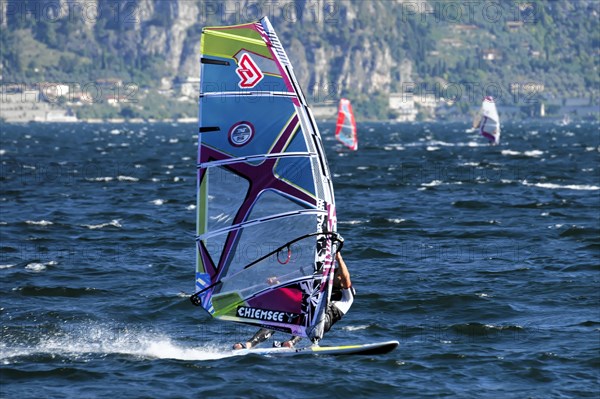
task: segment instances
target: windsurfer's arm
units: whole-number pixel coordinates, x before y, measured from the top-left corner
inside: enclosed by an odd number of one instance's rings
[[[336,254],[336,262],[337,260],[339,270],[338,270],[340,281],[340,285],[342,289],[346,289],[350,288],[352,284],[351,281],[349,272],[345,263],[339,251]]]
[[[350,308],[353,302],[355,292],[351,282],[350,274],[346,265],[342,257],[340,252],[336,252],[336,260],[338,264],[338,272],[342,296],[341,300],[334,302],[334,305],[343,313],[341,314],[346,314]]]

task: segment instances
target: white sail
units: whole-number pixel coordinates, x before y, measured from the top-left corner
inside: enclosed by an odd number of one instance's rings
[[[483,101],[480,113],[479,129],[482,136],[486,137],[492,144],[499,144],[500,138],[500,122],[494,99],[490,96],[486,96]]]

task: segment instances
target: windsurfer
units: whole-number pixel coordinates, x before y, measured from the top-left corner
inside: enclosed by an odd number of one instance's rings
[[[344,316],[350,308],[353,302],[355,292],[352,285],[349,271],[340,253],[336,252],[337,267],[335,271],[333,283],[332,298],[325,313],[325,320],[324,331],[328,332],[332,326]],[[250,349],[265,341],[273,335],[275,331],[265,328],[261,328],[252,338],[245,343],[237,343],[233,345],[233,349]],[[302,338],[298,336],[293,336],[292,338],[282,343],[281,346],[286,347],[294,347]]]

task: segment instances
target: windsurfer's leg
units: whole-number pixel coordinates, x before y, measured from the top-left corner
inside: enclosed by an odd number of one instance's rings
[[[337,306],[332,302],[333,303],[330,303],[325,314],[324,333],[328,332],[333,325],[342,318],[343,314]]]
[[[291,348],[295,346],[302,338],[298,336],[293,336],[290,340],[286,341],[281,344],[282,347],[287,347]]]
[[[274,331],[264,328],[262,328],[255,333],[253,337],[244,344],[240,343],[233,344],[233,349],[245,349],[243,348],[249,349],[254,347],[263,342],[273,335]]]
[[[337,301],[332,301],[329,305],[325,313],[324,332],[328,332],[332,326],[344,316],[348,311],[352,305],[355,293],[354,288],[350,287],[351,288],[342,289],[342,296],[341,300]]]
[[[253,347],[263,342],[269,338],[273,335],[274,331],[269,329],[263,328],[261,328],[250,340],[251,347]]]

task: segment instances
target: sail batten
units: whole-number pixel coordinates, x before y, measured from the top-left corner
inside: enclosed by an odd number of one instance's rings
[[[202,57],[200,60],[201,63],[211,64],[216,65],[229,66],[230,64],[229,62],[221,60]]]
[[[334,239],[336,232],[335,203],[331,178],[318,129],[284,48],[266,17],[256,23],[204,28],[201,43],[199,114],[196,252],[196,292],[191,299],[217,319],[267,327],[318,340],[323,334],[323,313],[330,296],[333,259],[337,244]]]
[[[318,154],[307,152],[291,152],[289,153],[275,153],[260,155],[237,158],[225,159],[224,160],[212,161],[207,162],[197,165],[198,168],[206,168],[244,162],[252,162],[265,160],[270,159],[286,158],[301,157],[308,157],[315,156]]]
[[[272,96],[293,97],[297,97],[296,93],[279,91],[281,92],[272,92],[266,91],[262,92],[252,91],[225,91],[223,92],[217,92],[201,93],[200,96],[203,97],[228,97],[251,96]]]

